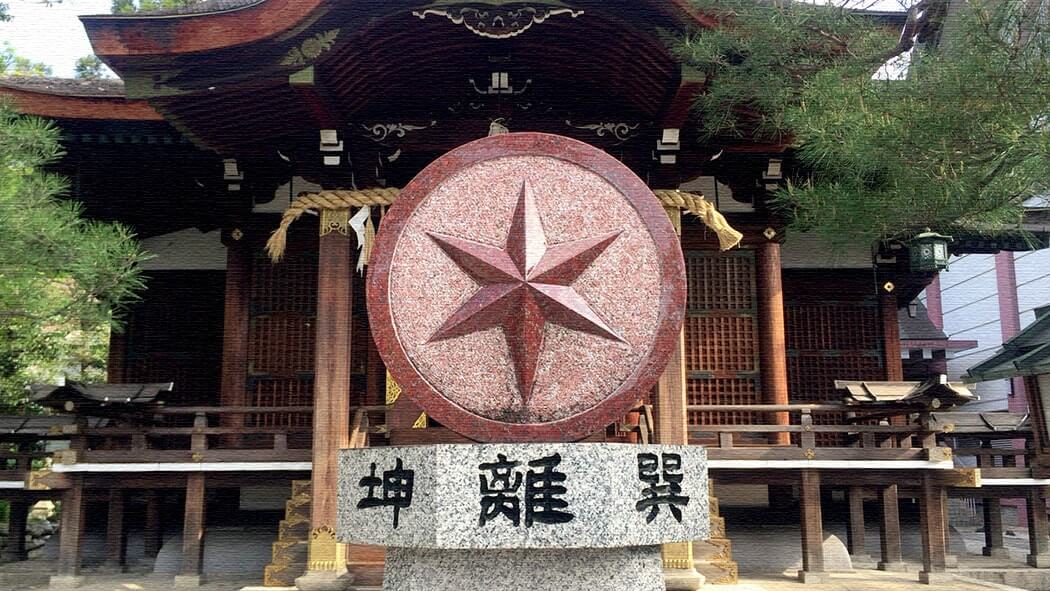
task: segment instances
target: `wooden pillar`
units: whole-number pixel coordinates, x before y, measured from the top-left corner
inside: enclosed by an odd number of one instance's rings
[[[865,536],[864,487],[852,486],[848,490],[849,512],[849,522],[847,532],[847,545],[851,559],[855,566],[859,563],[871,563],[872,560],[867,551]]]
[[[30,506],[29,502],[23,499],[10,499],[9,504],[9,523],[8,534],[3,554],[4,561],[22,561],[27,559],[25,537],[29,510]]]
[[[758,297],[760,358],[763,402],[769,404],[789,404],[785,326],[780,248],[779,243],[770,240],[758,246],[756,255]],[[787,445],[791,442],[788,433],[772,433],[770,437],[771,443]],[[785,425],[789,424],[788,412],[772,415],[772,424]]]
[[[901,347],[898,316],[897,297],[894,293],[886,293],[884,289],[880,296],[880,303],[883,331],[883,344],[885,368],[885,380],[890,381],[903,381],[903,369],[901,357]]]
[[[800,526],[802,549],[802,557],[803,567],[798,574],[799,582],[817,584],[825,581],[824,566],[822,519],[821,503],[820,480],[819,470],[803,469],[801,473],[800,502]]]
[[[880,541],[881,559],[878,565],[878,570],[893,571],[901,571],[905,570],[901,552],[901,536],[899,514],[898,487],[894,484],[879,488],[879,498],[881,510],[880,533]]]
[[[115,488],[110,490],[107,515],[106,557],[104,563],[105,568],[122,572],[126,561],[126,542],[124,513],[125,497],[123,489]]]
[[[920,496],[920,525],[923,554],[923,569],[919,574],[919,580],[924,583],[931,584],[944,581],[944,574],[946,570],[946,541],[945,529],[942,486],[938,485],[930,471],[923,472]]]
[[[982,502],[983,508],[983,520],[985,544],[981,553],[986,556],[1004,558],[1009,558],[1009,553],[1004,546],[1002,512],[1000,498],[984,498]]]
[[[176,587],[190,587],[199,586],[202,581],[206,510],[205,493],[205,477],[203,472],[192,472],[187,474],[182,547],[182,562],[179,574],[176,578]]]
[[[658,381],[654,403],[655,441],[660,444],[675,445],[688,445],[688,434],[685,354],[685,337],[682,331],[668,363]],[[661,550],[666,588],[670,591],[694,591],[701,588],[705,579],[698,573],[693,562],[693,550],[691,542],[663,543]]]
[[[251,259],[243,237],[239,240],[230,236],[224,241],[227,247],[227,264],[226,268],[220,396],[220,406],[248,406],[248,398],[246,387],[248,355],[248,347]],[[239,427],[245,424],[244,415],[222,415],[221,424],[228,427]],[[223,437],[224,444],[229,447],[237,447],[240,443],[240,436],[228,435]]]
[[[160,550],[162,538],[161,509],[161,500],[159,491],[151,489],[146,491],[145,498],[146,502],[144,532],[143,531],[144,553],[147,558],[155,558],[158,554]]]
[[[106,368],[107,374],[107,383],[114,384],[124,383],[126,362],[126,335],[122,332],[111,330],[109,338],[109,345]]]
[[[312,580],[334,580],[346,572],[346,549],[335,541],[338,450],[348,445],[349,425],[352,309],[352,269],[351,240],[336,231],[320,237],[319,245],[316,332],[312,466],[311,531],[308,549],[308,576]]]
[[[1031,487],[1026,498],[1027,519],[1029,534],[1030,552],[1027,558],[1027,563],[1031,566],[1038,568],[1050,568],[1050,545],[1048,545],[1048,529],[1046,499],[1044,491],[1041,487]]]
[[[63,493],[61,511],[59,553],[55,575],[51,577],[51,587],[60,589],[63,585],[71,587],[77,586],[82,579],[80,575],[81,551],[81,539],[84,527],[84,489],[83,476],[79,474],[73,474],[71,480],[71,486]]]

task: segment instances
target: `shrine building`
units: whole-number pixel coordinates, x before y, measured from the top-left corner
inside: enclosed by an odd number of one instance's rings
[[[1003,548],[999,498],[1025,498],[1033,536],[1030,564],[1049,565],[1044,492],[1049,469],[1034,445],[1022,450],[993,449],[990,440],[1005,437],[1047,441],[1045,423],[1003,413],[990,419],[953,409],[973,398],[963,385],[903,381],[899,314],[936,275],[936,269],[915,269],[908,244],[831,249],[814,237],[787,232],[768,197],[799,164],[789,146],[738,139],[702,140],[691,105],[706,84],[703,75],[679,64],[668,48],[666,34],[717,25],[685,0],[376,1],[346,0],[207,0],[188,8],[163,12],[81,17],[95,52],[121,80],[0,79],[0,95],[23,112],[57,121],[67,153],[53,169],[68,178],[88,217],[127,223],[155,258],[146,263],[147,289],[126,315],[126,330],[111,336],[107,383],[34,388],[32,399],[52,412],[40,417],[0,417],[17,460],[0,474],[0,496],[12,502],[13,528],[36,500],[62,500],[56,580],[75,583],[83,572],[155,561],[155,570],[190,586],[211,575],[255,573],[260,584],[291,587],[306,571],[348,573],[355,589],[378,589],[384,558],[382,548],[336,544],[336,451],[342,448],[470,441],[416,408],[388,373],[373,341],[365,301],[365,278],[374,236],[402,188],[433,160],[458,146],[493,134],[527,131],[561,135],[593,145],[624,163],[654,191],[680,235],[688,290],[685,328],[657,387],[621,419],[585,436],[586,441],[707,445],[712,487],[712,539],[664,548],[665,568],[698,570],[710,584],[735,582],[738,572],[718,498],[745,496],[772,513],[798,506],[804,579],[824,577],[822,495],[845,495],[851,509],[848,546],[856,560],[871,556],[889,570],[902,566],[899,499],[916,499],[921,513],[923,580],[934,580],[950,566],[946,524],[949,497],[982,498],[989,553]],[[952,253],[1022,249],[1021,245],[958,236]],[[864,503],[879,515],[881,543],[864,539]],[[883,26],[900,29],[904,15],[871,13]],[[986,442],[979,450],[958,445],[960,432]],[[51,457],[48,470],[29,471],[30,459]],[[25,558],[24,542],[7,546],[11,557]],[[96,536],[105,553],[86,552]]]

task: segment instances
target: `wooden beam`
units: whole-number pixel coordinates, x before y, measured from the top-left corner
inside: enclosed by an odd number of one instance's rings
[[[206,510],[205,493],[205,477],[203,473],[188,473],[186,480],[186,489],[184,511],[184,522],[182,546],[182,562],[179,574],[176,578],[176,586],[192,586],[200,584],[203,570],[203,560]]]
[[[124,515],[125,511],[125,497],[124,490],[119,488],[112,488],[109,493],[107,520],[106,555],[104,566],[108,569],[123,572],[126,560],[126,536]]]
[[[7,561],[23,561],[27,559],[27,555],[25,539],[28,516],[30,505],[28,501],[23,499],[10,499],[9,504],[9,520],[8,534],[3,552],[3,558]]]
[[[945,498],[942,488],[932,475],[926,474],[923,479],[922,488],[920,494],[920,525],[923,553],[923,569],[919,574],[919,580],[924,583],[931,584],[944,581],[947,564],[946,531],[946,524],[944,520],[944,508],[943,503]]]
[[[823,536],[820,485],[820,473],[816,470],[801,470],[800,500],[800,510],[802,557],[802,569],[798,573],[799,582],[809,584],[818,584],[826,580],[824,573]]]
[[[678,336],[677,344],[668,363],[658,381],[654,407],[655,439],[656,443],[671,445],[688,445],[686,406],[686,380],[684,356],[684,330]]]
[[[1050,541],[1048,535],[1047,509],[1045,492],[1042,487],[1033,487],[1028,490],[1026,498],[1027,517],[1029,536],[1030,552],[1026,560],[1029,566],[1040,568],[1050,568]]]
[[[847,532],[847,545],[849,553],[854,564],[872,562],[871,558],[867,552],[865,534],[864,495],[865,489],[860,486],[851,486],[848,490],[849,514],[849,522]]]
[[[901,356],[901,348],[898,317],[897,295],[883,291],[880,294],[880,303],[883,331],[883,345],[885,369],[885,380],[890,381],[903,381],[903,370]]]
[[[986,498],[982,499],[982,506],[985,546],[982,549],[982,555],[1001,558],[1009,558],[1009,553],[1004,545],[1001,500],[997,498]]]
[[[789,404],[783,287],[781,273],[780,245],[772,239],[758,245],[756,261],[757,272],[760,361],[763,401],[768,404]],[[789,433],[775,433],[770,435],[770,443],[785,445],[790,443]],[[788,412],[781,412],[771,416],[771,422],[777,425],[786,425],[790,423]]]
[[[224,241],[227,249],[227,264],[226,268],[220,396],[221,406],[238,407],[247,406],[248,400],[246,385],[247,381],[250,283],[251,271],[251,258],[244,237],[236,240],[231,236]],[[244,415],[225,415],[220,418],[220,425],[227,427],[244,426]],[[224,436],[227,447],[239,447],[241,438],[235,435]]]
[[[350,238],[335,231],[320,238],[319,251],[316,332],[312,469],[311,542],[309,548],[308,571],[336,577],[346,570],[345,550],[335,544],[337,473],[339,449],[349,444],[349,429],[352,307],[353,293],[351,243]]]
[[[145,495],[146,506],[145,509],[145,519],[143,535],[144,553],[147,558],[155,558],[159,553],[161,547],[162,537],[161,508],[161,491],[154,489],[147,489]]]
[[[56,575],[64,577],[76,577],[80,575],[81,549],[81,538],[83,533],[85,516],[84,509],[84,489],[83,476],[77,475],[72,477],[72,486],[64,492],[62,499],[59,550],[59,554]]]
[[[891,571],[901,571],[905,570],[901,552],[901,539],[899,511],[898,486],[894,485],[884,486],[879,489],[879,498],[881,510],[880,533],[880,541],[881,559],[878,565],[878,570]]]

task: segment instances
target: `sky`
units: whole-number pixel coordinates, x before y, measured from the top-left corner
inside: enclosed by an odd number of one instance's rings
[[[15,18],[11,22],[0,23],[0,42],[6,41],[11,43],[17,53],[34,61],[46,63],[52,67],[54,77],[72,77],[76,59],[91,54],[92,50],[77,15],[86,14],[104,14],[110,11],[111,0],[63,0],[59,3],[52,2],[50,6],[42,0],[4,0],[9,6],[9,14]],[[881,0],[875,8],[890,10],[900,9],[899,0]]]

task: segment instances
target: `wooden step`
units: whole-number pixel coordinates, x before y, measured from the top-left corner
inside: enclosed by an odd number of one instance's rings
[[[702,561],[695,561],[696,570],[705,577],[707,585],[736,584],[739,580],[737,567],[736,563],[731,561],[722,563],[718,563]]]
[[[709,537],[713,539],[720,539],[726,537],[725,520],[723,517],[711,517],[710,530]]]
[[[296,517],[303,517],[309,519],[310,515],[311,507],[310,497],[306,496],[305,499],[301,497],[288,500],[285,505],[285,519],[289,520]]]
[[[264,579],[263,584],[267,587],[294,587],[295,583],[295,579],[303,575],[306,570],[306,562],[301,563],[293,563],[281,565],[273,564],[267,565],[264,570]]]
[[[308,545],[306,540],[300,541],[280,541],[272,543],[272,564],[283,564],[299,562],[305,564],[307,560]]]
[[[695,560],[701,560],[711,562],[723,562],[732,560],[732,545],[730,540],[724,539],[708,539],[710,540],[696,541],[693,542],[693,555]]]
[[[302,540],[306,540],[310,530],[310,518],[300,516],[282,520],[279,525],[278,540],[283,541]]]
[[[310,480],[296,480],[292,482],[292,499],[301,496],[310,496],[312,488]]]

